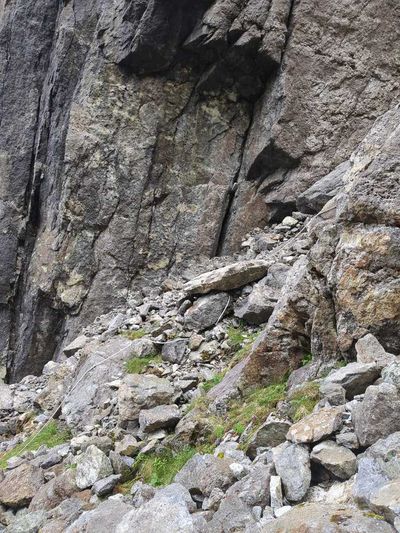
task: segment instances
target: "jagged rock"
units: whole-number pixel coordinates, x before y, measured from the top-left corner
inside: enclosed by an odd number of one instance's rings
[[[85,451],[89,446],[93,445],[95,446],[105,453],[107,453],[113,448],[114,444],[111,438],[105,435],[103,436],[99,436],[79,435],[79,436],[72,438],[70,442],[71,447],[74,452],[79,451],[77,450]]]
[[[211,490],[211,492],[209,497],[207,497],[203,500],[202,507],[203,510],[208,510],[217,511],[218,508],[221,502],[225,495],[225,494],[221,489],[217,488]]]
[[[28,463],[24,463],[7,473],[5,477],[0,483],[0,503],[15,509],[29,505],[34,496],[44,483],[43,471],[39,468]]]
[[[324,441],[313,448],[310,457],[312,461],[325,467],[330,472],[340,479],[347,479],[354,475],[357,469],[357,459],[354,453],[350,450],[331,441]]]
[[[144,338],[137,339],[132,342],[131,349],[132,350],[131,355],[133,357],[143,358],[154,355],[156,353],[156,349],[154,343],[148,338],[144,337]]]
[[[386,517],[384,518],[393,524],[397,518],[398,519],[400,515],[400,480],[398,479],[386,484],[375,491],[370,500],[370,508],[375,512]]]
[[[134,507],[137,508],[153,498],[155,494],[156,489],[150,485],[144,483],[140,481],[133,483],[130,493],[133,497],[132,502]]]
[[[395,356],[386,352],[375,336],[371,334],[367,334],[356,342],[355,347],[357,355],[357,361],[360,363],[376,363],[378,367],[382,368],[386,366],[390,363],[396,360]]]
[[[169,341],[163,345],[161,355],[162,359],[169,362],[174,363],[180,364],[184,362],[186,358],[188,342],[187,339],[175,339],[177,340]]]
[[[123,456],[118,453],[114,451],[110,451],[109,458],[111,462],[114,473],[121,475],[121,482],[125,482],[132,478],[133,473],[132,468],[135,460],[129,457]]]
[[[201,331],[216,325],[218,320],[222,318],[224,312],[230,300],[229,294],[224,293],[218,293],[200,297],[184,315],[184,322],[186,329]]]
[[[261,278],[267,273],[268,269],[271,265],[271,262],[263,260],[254,260],[250,261],[244,261],[231,264],[227,266],[201,275],[193,279],[184,285],[183,290],[190,294],[205,294],[211,291],[226,291],[236,289],[248,284]]]
[[[354,431],[348,428],[343,428],[336,436],[336,442],[340,445],[353,450],[357,450],[358,449],[360,445],[357,436]]]
[[[378,377],[380,373],[378,366],[374,363],[349,363],[349,364],[330,373],[326,379],[325,377],[325,383],[332,383],[341,385],[346,391],[350,399],[356,395],[364,393],[367,386],[372,384]]]
[[[379,440],[358,457],[358,471],[355,480],[353,491],[354,498],[357,503],[364,506],[368,506],[375,492],[392,480],[400,479],[400,432],[396,432],[385,438]]]
[[[350,161],[345,161],[339,165],[331,172],[319,180],[301,194],[299,196],[296,203],[299,210],[305,213],[318,213],[325,205],[332,198],[340,191],[343,186],[343,178],[344,176],[350,168]]]
[[[68,470],[58,475],[39,488],[35,493],[29,507],[30,511],[50,510],[58,506],[62,501],[66,500],[79,490],[75,478],[75,472],[72,470]]]
[[[139,424],[142,431],[148,433],[163,428],[170,429],[176,426],[181,417],[179,409],[174,403],[173,405],[164,405],[140,411],[139,418]]]
[[[189,490],[207,496],[211,494],[212,489],[217,488],[226,489],[233,483],[235,479],[229,467],[233,461],[223,458],[217,458],[208,454],[203,455],[197,454],[190,459],[179,473],[175,476],[174,481],[181,484]]]
[[[264,447],[268,447],[272,448],[277,446],[286,440],[286,435],[291,425],[290,421],[284,420],[275,419],[271,420],[268,420],[263,424],[260,427],[255,433],[250,442],[247,449],[247,454],[253,459],[256,455],[257,448]]]
[[[239,305],[235,306],[234,315],[239,318],[250,324],[261,324],[267,322],[273,311],[279,297],[277,291],[266,286],[260,282],[254,286],[249,296],[246,297]]]
[[[12,410],[13,408],[13,395],[9,386],[1,381],[0,382],[0,411],[5,411]]]
[[[106,496],[106,495],[111,493],[116,485],[121,481],[121,475],[111,475],[107,477],[99,480],[94,483],[92,487],[92,492],[100,497]]]
[[[332,382],[325,380],[320,384],[320,395],[332,406],[337,406],[342,405],[346,403],[346,391],[343,386],[337,383]]]
[[[140,446],[136,438],[132,435],[128,434],[123,437],[122,440],[118,441],[115,445],[115,452],[120,455],[132,457],[138,453],[140,449]]]
[[[132,508],[130,505],[118,499],[110,498],[100,503],[95,509],[85,512],[66,529],[65,533],[81,533],[84,531],[88,533],[99,531],[115,531],[116,526],[120,522],[122,517],[128,513]]]
[[[286,442],[273,449],[273,459],[276,471],[278,475],[281,479],[285,495],[288,500],[293,502],[300,501],[305,495],[309,488],[311,480],[310,457],[307,447]]]
[[[275,521],[268,524],[265,528],[261,530],[264,533],[279,533],[283,531],[286,533],[296,533],[300,531],[307,533],[330,531],[337,533],[372,533],[393,533],[393,528],[387,523],[353,507],[342,505],[329,505],[317,503],[307,503],[303,505],[294,507]]]
[[[392,433],[400,430],[400,420],[398,416],[400,408],[400,396],[396,387],[388,383],[383,383],[376,386],[371,386],[367,388],[363,401],[357,404],[354,409],[352,416],[356,434],[361,446],[370,446],[375,443],[378,439],[383,438]]]
[[[343,407],[339,405],[338,407],[324,408],[304,418],[295,424],[291,426],[287,434],[287,439],[295,443],[309,443],[316,442],[330,436],[341,428],[343,423],[342,419]]]
[[[76,471],[76,484],[80,489],[84,489],[90,487],[100,480],[113,474],[111,463],[107,456],[100,450],[93,445],[91,445],[81,455],[77,457],[76,464],[77,464]]]
[[[35,512],[30,512],[25,514],[21,514],[15,518],[7,528],[7,533],[36,533],[41,530],[41,526],[46,522],[46,513],[39,510]]]
[[[282,482],[280,476],[271,476],[270,485],[270,504],[273,509],[277,509],[283,507],[283,503]]]
[[[69,357],[73,356],[75,353],[85,347],[85,346],[89,340],[85,335],[81,335],[78,337],[64,348],[63,351],[66,356]]]
[[[222,501],[217,512],[213,515],[212,519],[208,522],[206,531],[220,533],[233,533],[236,531],[244,531],[245,527],[252,529],[256,528],[257,521],[252,511],[252,508],[244,503],[236,494],[235,496],[225,497]]]
[[[134,421],[138,420],[140,411],[160,405],[170,404],[173,402],[175,395],[174,389],[167,380],[149,375],[129,374],[124,377],[121,385],[118,391],[118,396],[119,416],[121,424],[125,424],[130,421]]]
[[[385,367],[382,372],[382,378],[384,382],[389,383],[395,386],[399,391],[400,389],[400,362],[392,362]]]

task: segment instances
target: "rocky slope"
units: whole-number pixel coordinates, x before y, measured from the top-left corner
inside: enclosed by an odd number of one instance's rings
[[[42,1],[0,1],[1,149],[0,200],[0,346],[4,371],[0,389],[0,526],[8,532],[109,532],[223,533],[344,531],[357,533],[400,531],[400,335],[400,129],[398,41],[400,10],[396,2],[334,3],[323,0],[202,0],[193,5],[186,0]]]

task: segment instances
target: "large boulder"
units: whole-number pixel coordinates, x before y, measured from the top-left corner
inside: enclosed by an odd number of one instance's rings
[[[310,443],[317,442],[331,435],[337,431],[340,430],[343,424],[342,415],[344,410],[344,406],[338,406],[336,407],[331,407],[323,408],[316,412],[312,413],[295,424],[291,426],[287,434],[287,439],[295,443]]]
[[[49,481],[37,490],[30,504],[29,509],[31,511],[49,510],[54,508],[59,505],[62,501],[66,500],[76,492],[80,492],[76,483],[74,470],[67,470]]]
[[[302,500],[309,488],[311,480],[310,457],[309,452],[306,446],[286,442],[273,449],[273,459],[276,471],[282,482],[286,498],[290,501],[296,502]]]
[[[15,508],[24,507],[28,505],[45,482],[43,472],[41,468],[32,465],[28,463],[24,463],[7,473],[5,477],[0,483],[0,502],[8,507]]]
[[[370,508],[375,512],[382,515],[393,524],[400,516],[400,478],[395,480],[391,481],[377,489],[371,497],[370,502]]]
[[[396,360],[396,357],[386,351],[376,337],[370,333],[358,339],[355,345],[355,349],[357,354],[357,361],[360,363],[375,363],[378,367],[382,368],[386,366],[390,363]]]
[[[65,533],[97,533],[101,531],[115,531],[116,526],[120,523],[122,517],[123,517],[133,508],[128,504],[118,499],[111,498],[100,503],[95,509],[88,511],[82,513],[80,517],[76,520],[66,529]]]
[[[175,397],[175,393],[174,389],[168,380],[149,375],[129,374],[123,377],[122,383],[118,391],[118,402],[120,423],[124,425],[130,421],[137,421],[141,410],[172,403]]]
[[[379,385],[367,387],[364,399],[354,407],[352,415],[356,434],[361,446],[370,446],[375,443],[378,439],[386,437],[392,433],[400,430],[400,419],[399,415],[400,407],[400,396],[399,392],[395,386],[389,383],[384,382]]]
[[[188,344],[188,339],[176,339],[174,340],[168,341],[163,345],[161,355],[162,359],[171,363],[182,364],[185,360],[188,352],[187,348]]]
[[[162,428],[169,429],[175,427],[181,417],[179,409],[174,403],[173,405],[167,405],[157,406],[153,408],[141,410],[139,416],[139,421],[140,429],[144,432],[151,432]]]
[[[355,454],[347,448],[340,446],[333,441],[325,441],[315,446],[312,451],[310,457],[313,462],[321,465],[337,477],[341,479],[347,479],[354,475],[357,469],[357,459]]]
[[[291,425],[291,423],[287,420],[271,419],[262,424],[252,437],[247,448],[247,454],[252,458],[256,457],[257,448],[262,447],[268,447],[270,448],[275,447],[286,441],[286,435]]]
[[[216,324],[222,317],[229,303],[230,299],[229,295],[225,293],[218,293],[200,297],[186,312],[184,316],[184,322],[186,329],[200,331],[204,330]]]
[[[91,445],[81,455],[77,457],[76,464],[77,464],[76,471],[76,484],[81,490],[92,486],[96,482],[113,474],[113,469],[109,458],[99,449],[95,446]]]
[[[356,395],[364,393],[367,386],[372,384],[377,379],[380,374],[380,370],[375,363],[358,363],[350,363],[343,367],[333,371],[325,379],[325,383],[331,383],[341,385],[346,391],[348,397],[352,398]]]

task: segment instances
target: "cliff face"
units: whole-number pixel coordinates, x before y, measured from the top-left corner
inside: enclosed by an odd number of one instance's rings
[[[364,2],[362,6],[345,0],[225,0],[192,2],[188,0],[84,0],[12,0],[0,3],[0,121],[0,352],[13,380],[29,373],[38,373],[66,341],[97,316],[125,303],[138,287],[145,287],[183,271],[189,259],[235,253],[247,231],[283,217],[294,209],[299,194],[347,159],[374,123],[398,99],[400,59],[395,43],[399,40],[400,9],[396,0]],[[341,302],[345,322],[347,300]]]

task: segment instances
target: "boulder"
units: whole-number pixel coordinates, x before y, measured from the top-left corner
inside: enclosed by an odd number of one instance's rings
[[[82,335],[80,336],[79,336],[73,341],[69,344],[63,349],[64,354],[68,357],[70,357],[80,350],[85,347],[85,346],[89,341],[88,337],[84,336],[86,335]]]
[[[187,353],[188,339],[175,339],[177,340],[168,341],[163,345],[161,355],[162,359],[171,363],[175,363],[180,364],[184,362],[186,358]]]
[[[76,484],[80,489],[84,489],[90,487],[100,480],[113,474],[113,471],[111,463],[108,457],[99,449],[95,446],[91,445],[81,455],[77,457],[76,464],[77,462],[76,473]]]
[[[65,533],[96,533],[104,531],[105,532],[114,532],[117,525],[121,520],[132,508],[131,506],[119,499],[110,498],[100,503],[94,510],[86,511],[65,530]]]
[[[183,290],[190,294],[205,294],[213,290],[220,291],[227,291],[239,288],[263,277],[267,272],[271,262],[263,260],[251,260],[249,261],[240,261],[210,272],[205,273],[195,278],[184,285]]]
[[[313,462],[320,464],[330,472],[340,479],[347,479],[354,475],[357,469],[357,459],[354,453],[349,449],[339,445],[332,441],[324,441],[313,448],[310,457]]]
[[[395,520],[400,517],[400,478],[395,480],[391,481],[374,491],[374,492],[370,500],[370,508],[376,513],[384,516],[386,520],[394,524]]]
[[[140,429],[144,432],[148,433],[162,428],[167,429],[174,428],[180,419],[181,415],[178,406],[174,404],[170,405],[164,405],[140,411],[139,420]]]
[[[375,336],[369,333],[358,340],[355,345],[355,349],[357,354],[357,361],[360,363],[375,363],[380,369],[386,366],[390,363],[396,360],[395,356],[385,351],[385,350]]]
[[[149,338],[143,337],[144,338],[137,339],[132,342],[131,349],[131,357],[143,358],[148,357],[154,355],[157,351],[153,342]]]
[[[140,446],[136,438],[130,434],[126,434],[122,439],[122,440],[115,443],[115,452],[124,456],[134,457],[140,450]]]
[[[313,413],[291,426],[287,434],[287,439],[295,443],[310,443],[317,442],[331,435],[337,431],[340,430],[343,424],[342,415],[344,410],[344,406],[339,406],[335,407],[331,407],[323,408],[318,411]]]
[[[309,488],[311,480],[310,457],[307,447],[287,442],[286,442],[273,449],[273,459],[277,475],[280,476],[284,490],[284,494],[289,501],[296,502],[302,500]]]
[[[261,533],[300,533],[340,533],[394,533],[393,528],[381,519],[377,519],[368,512],[344,505],[332,505],[317,503],[306,503],[306,504],[294,507],[276,520],[268,523],[265,527],[260,530]]]
[[[132,468],[135,460],[130,457],[122,455],[114,451],[110,451],[109,458],[111,462],[113,470],[115,474],[121,474],[121,482],[125,482],[133,477],[133,470]]]
[[[355,431],[361,446],[370,446],[375,443],[378,439],[386,437],[392,433],[400,430],[400,419],[399,415],[400,409],[400,393],[394,385],[387,383],[382,383],[379,385],[367,387],[364,399],[354,407],[352,415]]]
[[[190,459],[178,474],[174,478],[175,482],[179,483],[185,487],[190,491],[205,496],[209,496],[214,488],[226,489],[235,482],[235,478],[229,467],[233,461],[223,458],[218,458],[208,454],[203,455],[197,454]]]
[[[260,427],[255,433],[250,442],[247,449],[247,455],[251,458],[255,458],[257,452],[257,448],[264,447],[273,448],[286,441],[286,435],[292,424],[287,420],[271,419],[273,420],[268,420],[263,424]]]
[[[116,485],[121,481],[121,475],[111,475],[107,477],[99,480],[93,484],[92,489],[93,493],[100,497],[106,496],[106,495],[111,493]]]
[[[18,508],[27,506],[44,483],[43,471],[38,467],[28,463],[24,463],[7,473],[4,478],[0,483],[0,503],[12,508]]]
[[[364,393],[368,385],[370,385],[380,376],[380,368],[374,363],[349,363],[347,365],[332,372],[325,378],[324,383],[329,383],[341,385],[346,390],[347,396],[351,399],[356,395]]]
[[[159,405],[172,404],[175,397],[174,389],[168,380],[149,375],[129,374],[123,377],[122,383],[118,391],[118,401],[120,422],[124,425],[130,421],[138,421],[140,410],[151,408]]]
[[[395,361],[391,363],[383,369],[382,374],[382,378],[384,382],[389,383],[395,386],[399,391],[400,389],[400,362]]]
[[[234,311],[234,315],[239,318],[250,324],[254,324],[258,325],[267,322],[272,313],[279,298],[279,292],[265,285],[265,283],[260,282],[254,286],[250,294],[236,305]]]
[[[37,510],[39,511],[18,514],[14,520],[8,525],[7,529],[7,533],[38,533],[46,521],[46,513],[43,511]]]
[[[330,406],[337,406],[342,405],[346,403],[346,391],[340,384],[325,381],[320,384],[320,394],[324,400],[328,402]]]
[[[214,326],[223,315],[226,308],[230,300],[229,294],[224,293],[218,293],[200,297],[194,303],[186,312],[184,316],[184,324],[186,329],[190,330],[201,331]]]
[[[283,502],[282,481],[280,476],[271,476],[270,485],[270,505],[273,509],[277,509],[283,507]]]
[[[75,493],[79,491],[75,478],[75,470],[66,470],[43,485],[37,490],[30,504],[29,509],[31,511],[40,511],[44,510],[47,511],[57,507],[60,503],[69,498]]]

